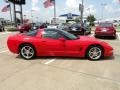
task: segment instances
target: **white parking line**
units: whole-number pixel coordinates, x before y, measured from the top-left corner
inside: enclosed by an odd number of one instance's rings
[[[55,61],[57,59],[52,59],[47,62],[43,64],[49,64]]]
[[[0,33],[0,35],[3,35],[11,33],[12,32],[3,32],[5,33]]]
[[[88,36],[93,37],[94,37],[94,33],[92,33]]]
[[[5,51],[1,51],[0,53],[8,52],[10,50],[3,50]]]
[[[120,34],[118,33],[117,33],[119,41],[120,39]]]

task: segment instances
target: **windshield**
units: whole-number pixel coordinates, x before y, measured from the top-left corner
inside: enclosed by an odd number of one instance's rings
[[[102,27],[111,27],[112,25],[112,23],[100,23],[99,26]]]
[[[63,34],[67,37],[72,40],[74,40],[78,39],[78,37],[72,34],[65,31],[61,30]]]

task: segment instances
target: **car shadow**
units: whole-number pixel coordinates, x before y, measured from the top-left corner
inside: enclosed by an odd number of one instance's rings
[[[107,36],[96,36],[98,37],[94,37],[98,39],[110,40],[114,40],[118,39],[113,37]]]
[[[71,61],[75,60],[79,60],[79,61],[83,60],[94,61],[94,60],[90,60],[86,58],[76,57],[66,57],[52,56],[40,56],[42,57],[37,57],[29,60],[32,60],[30,61],[35,60],[44,60],[42,59],[47,60],[48,60],[48,61],[52,59],[61,60],[62,61],[67,60],[71,60]],[[100,60],[95,60],[97,61],[108,61],[109,60],[110,61],[115,59],[115,57],[113,56],[109,57],[106,57]],[[21,59],[23,59],[19,54],[17,57],[16,55],[16,58]],[[26,59],[24,59],[24,60],[25,60]]]

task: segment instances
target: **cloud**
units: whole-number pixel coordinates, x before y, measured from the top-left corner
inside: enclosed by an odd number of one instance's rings
[[[84,9],[84,13],[85,15],[94,14],[92,15],[96,14],[96,9],[94,5],[86,5],[86,7]]]
[[[116,3],[120,3],[120,0],[114,0],[111,2]]]
[[[120,12],[120,8],[117,8],[117,9],[114,7],[110,5],[106,5],[105,7],[105,11],[107,11],[109,13],[116,13]]]
[[[66,0],[66,4],[67,8],[71,9],[75,9],[79,7],[80,0]]]
[[[39,11],[39,9],[40,9],[37,5],[39,1],[40,0],[32,0],[32,10]]]
[[[38,2],[38,0],[32,0],[32,6],[35,6]]]

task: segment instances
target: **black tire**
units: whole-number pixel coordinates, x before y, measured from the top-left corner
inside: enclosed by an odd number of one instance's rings
[[[97,45],[93,46],[90,46],[87,50],[86,55],[89,60],[96,61],[101,59],[102,57],[103,59],[104,53],[103,48],[100,46],[95,46]],[[96,47],[96,51],[92,51],[94,52],[91,51],[95,49]],[[93,54],[94,57],[93,58],[91,54]],[[99,53],[98,54],[98,52],[99,52]]]
[[[36,54],[36,52],[35,48],[31,45],[27,44],[22,44],[24,45],[21,45],[19,52],[20,52],[20,56],[26,60],[29,60],[34,58]],[[27,50],[28,47],[29,50]],[[26,49],[26,50],[25,51],[25,49]]]
[[[20,33],[23,33],[23,31],[20,31]]]
[[[118,36],[113,36],[113,39],[116,39],[117,37]]]
[[[98,36],[96,35],[93,36],[96,38],[98,38]]]

